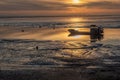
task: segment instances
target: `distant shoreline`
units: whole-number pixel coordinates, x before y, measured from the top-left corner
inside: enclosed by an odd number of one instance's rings
[[[120,17],[120,15],[68,15],[62,16],[64,15],[60,16],[0,16],[0,18],[30,18],[43,17],[96,17],[99,16],[97,17],[102,16],[113,17],[111,16],[116,17],[114,16],[119,17]]]
[[[91,28],[89,26],[79,27],[43,27],[45,26],[41,27],[42,28],[57,28],[55,29],[60,28],[86,28],[84,29],[89,28]],[[120,29],[120,27],[105,27],[103,26],[104,29]],[[39,28],[37,27],[25,26],[19,26],[17,27],[20,28]],[[13,28],[18,26],[2,26],[1,26],[0,24],[0,27],[8,27],[11,28],[9,27]]]

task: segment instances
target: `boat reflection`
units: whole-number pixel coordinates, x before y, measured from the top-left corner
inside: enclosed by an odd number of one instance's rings
[[[92,43],[93,42],[100,41],[104,39],[104,34],[100,34],[102,35],[90,35],[90,39]]]

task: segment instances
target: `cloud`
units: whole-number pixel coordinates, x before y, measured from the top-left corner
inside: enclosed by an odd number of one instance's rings
[[[44,0],[25,0],[27,1],[23,0],[3,0],[5,1],[0,1],[0,10],[4,11],[7,10],[56,10],[60,9],[58,10],[65,9],[67,8],[67,6],[65,3],[57,2],[50,1]]]
[[[4,1],[0,1],[0,11],[4,11],[19,10],[67,10],[69,8],[73,7],[78,8],[82,8],[84,7],[89,8],[93,8],[98,9],[96,8],[100,9],[98,8],[105,9],[120,9],[120,3],[107,1],[101,1],[93,2],[89,2],[84,4],[76,5],[64,3],[63,1],[47,0],[2,0]]]
[[[97,2],[91,2],[81,5],[77,5],[73,7],[83,7],[90,8],[94,8],[107,9],[120,9],[120,3],[107,1],[101,1]]]

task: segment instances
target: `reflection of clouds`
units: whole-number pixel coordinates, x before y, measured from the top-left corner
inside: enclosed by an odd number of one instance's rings
[[[1,40],[3,38],[7,39],[5,38],[10,39],[28,39],[43,40],[84,40],[82,39],[88,40],[89,38],[84,36],[80,37],[82,36],[68,37],[69,34],[68,29],[69,28],[58,28],[54,29],[50,28],[22,28],[25,32],[21,32],[21,28],[14,28],[16,27],[12,28],[11,28],[6,31],[10,31],[8,33],[6,32],[1,31],[2,35],[0,35]]]

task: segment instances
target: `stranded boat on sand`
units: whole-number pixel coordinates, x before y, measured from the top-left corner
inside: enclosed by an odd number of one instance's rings
[[[102,35],[104,32],[103,26],[102,28],[101,26],[99,27],[95,25],[91,25],[90,28],[90,32],[81,32],[77,30],[73,29],[71,29],[67,30],[71,33],[70,34],[69,36],[80,35]]]

